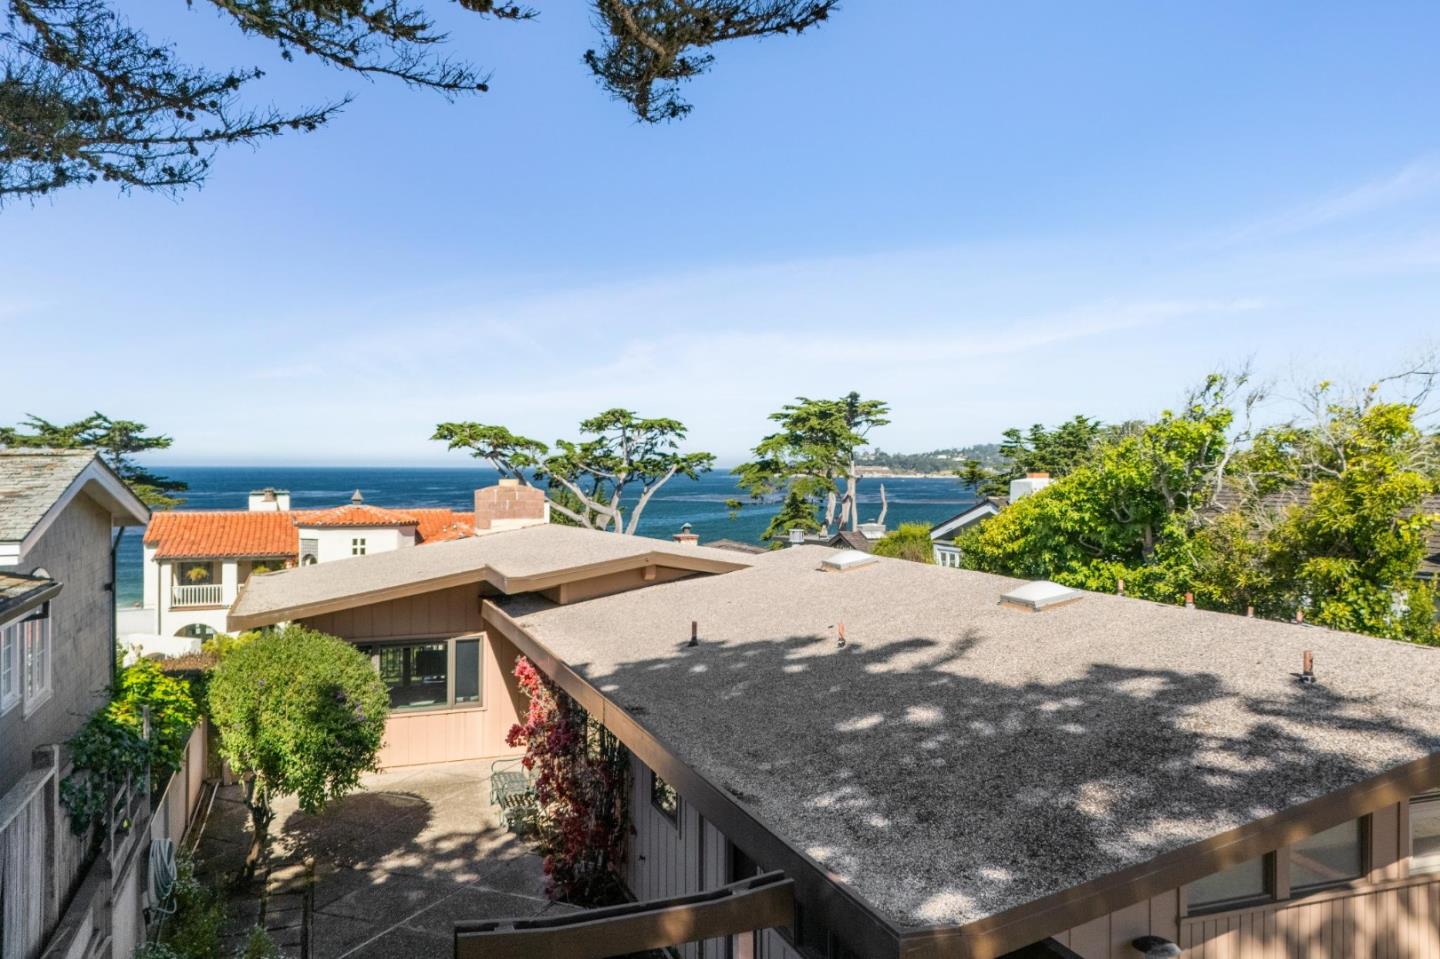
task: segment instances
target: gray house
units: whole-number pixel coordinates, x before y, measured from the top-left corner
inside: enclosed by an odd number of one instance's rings
[[[114,546],[117,528],[146,525],[150,511],[92,451],[0,449],[0,744],[0,798],[31,769],[31,753],[36,747],[66,741],[105,700],[114,660]]]

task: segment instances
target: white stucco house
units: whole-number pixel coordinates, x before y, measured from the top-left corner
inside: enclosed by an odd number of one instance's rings
[[[347,504],[324,510],[293,510],[287,490],[264,489],[250,493],[246,510],[176,510],[154,513],[143,540],[143,598],[140,607],[120,611],[120,642],[136,654],[157,652],[172,655],[195,651],[203,640],[225,630],[226,612],[251,577],[284,568],[331,562],[475,535],[475,513],[444,508],[385,508],[365,503],[358,489]],[[505,521],[477,494],[484,529]]]

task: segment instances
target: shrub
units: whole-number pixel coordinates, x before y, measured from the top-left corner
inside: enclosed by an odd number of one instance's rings
[[[934,546],[930,534],[930,527],[922,523],[905,523],[882,538],[873,548],[874,555],[904,559],[915,562],[934,564]]]
[[[128,777],[139,779],[149,767],[154,782],[163,781],[180,765],[189,736],[200,716],[187,682],[167,675],[153,661],[141,660],[117,672],[109,704],[91,717],[69,743],[75,770],[61,783],[60,797],[71,817],[72,828],[78,835],[103,818],[108,803]],[[144,737],[144,708],[150,711],[150,736]]]
[[[607,729],[590,719],[582,708],[538,671],[528,659],[519,656],[513,674],[530,701],[525,722],[512,727],[507,736],[507,745],[525,747],[524,766],[535,775],[535,825],[550,897],[584,905],[603,905],[623,899],[619,873],[623,864],[630,827],[628,804],[629,767],[627,751]]]
[[[251,875],[267,844],[273,798],[295,794],[300,809],[311,814],[357,787],[362,773],[375,770],[388,712],[388,692],[368,659],[343,640],[295,624],[260,636],[226,652],[209,683],[210,716],[220,736],[220,753],[244,782],[244,798],[255,830],[245,870]]]
[[[251,929],[242,948],[237,954],[237,959],[280,959],[282,954],[276,944],[264,928],[257,925]]]

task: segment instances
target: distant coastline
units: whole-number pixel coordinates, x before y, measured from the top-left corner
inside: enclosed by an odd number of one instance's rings
[[[319,508],[342,505],[358,488],[367,502],[382,506],[471,508],[475,489],[494,484],[499,475],[492,469],[477,465],[453,467],[156,467],[157,473],[189,483],[181,510],[246,509],[248,491],[268,487],[289,489],[295,509]],[[641,519],[639,535],[667,539],[688,523],[704,544],[721,538],[757,544],[778,506],[778,497],[760,504],[751,500],[729,470],[718,470],[695,481],[671,480],[651,501]],[[976,501],[973,493],[954,474],[874,473],[889,467],[867,467],[857,491],[861,521],[876,519],[881,508],[879,480],[906,480],[886,492],[886,522],[892,529],[904,522],[938,523]],[[117,603],[125,607],[139,602],[142,592],[142,538],[137,530],[123,535],[117,553]],[[739,499],[744,506],[733,512],[727,504]]]

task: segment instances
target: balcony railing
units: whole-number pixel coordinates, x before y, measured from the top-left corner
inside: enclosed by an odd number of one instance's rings
[[[200,584],[198,585],[177,585],[172,587],[172,607],[199,606],[216,606],[223,605],[222,584]]]

